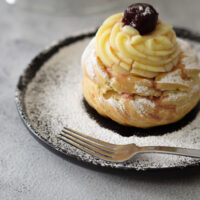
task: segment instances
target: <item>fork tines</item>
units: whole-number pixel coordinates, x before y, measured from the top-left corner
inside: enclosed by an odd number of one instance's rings
[[[64,141],[84,151],[94,156],[98,157],[102,159],[108,160],[112,160],[112,157],[115,151],[114,150],[116,149],[116,145],[105,142],[94,138],[78,132],[66,127],[64,127],[64,128],[60,134],[59,133],[59,138],[60,138]]]

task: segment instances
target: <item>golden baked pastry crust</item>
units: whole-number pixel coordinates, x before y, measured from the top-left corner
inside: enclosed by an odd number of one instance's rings
[[[146,128],[161,125],[172,123],[177,121],[183,117],[199,102],[200,96],[200,79],[199,75],[200,69],[197,56],[191,49],[187,42],[186,42],[178,38],[178,44],[181,50],[181,55],[178,63],[170,72],[159,73],[154,79],[150,78],[140,77],[122,70],[122,68],[113,67],[111,68],[107,67],[97,58],[95,50],[95,37],[90,43],[83,54],[82,59],[82,66],[84,71],[83,86],[83,94],[88,103],[101,115],[108,117],[117,122],[124,125]]]

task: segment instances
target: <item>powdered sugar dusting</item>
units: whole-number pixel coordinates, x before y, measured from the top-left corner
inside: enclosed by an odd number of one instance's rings
[[[149,107],[154,108],[155,106],[155,104],[151,101],[145,98],[139,98],[135,100],[132,100],[132,102],[138,114],[142,117],[146,115],[147,113],[145,107],[146,106],[151,106]]]
[[[96,78],[95,77],[94,66],[98,65],[97,64],[97,61],[95,55],[94,56],[95,52],[95,49],[93,48],[94,46],[94,39],[91,40],[91,41],[84,51],[82,56],[81,59],[82,66],[84,62],[86,69],[87,73],[90,77],[92,79]]]
[[[142,11],[143,9],[143,7],[141,6],[139,6],[139,10]]]
[[[143,86],[139,85],[136,84],[135,86],[136,92],[140,94],[141,93],[146,93],[150,90],[149,89],[147,86]]]
[[[183,97],[187,97],[188,93],[186,92],[182,92],[180,91],[176,93],[172,91],[172,93],[171,91],[166,99],[168,101],[177,101],[178,99],[182,99]]]
[[[108,100],[103,100],[105,101],[112,105],[115,109],[120,111],[124,112],[124,108],[123,107],[118,101],[113,98],[109,98]]]
[[[194,94],[200,91],[200,85],[196,85],[192,88],[192,92],[190,93]]]
[[[158,81],[156,82],[159,83],[164,83],[179,84],[186,85],[186,87],[189,83],[189,81],[187,81],[183,79],[182,80],[181,74],[181,70],[179,69],[177,70],[176,70],[167,74],[162,78]]]
[[[151,14],[151,11],[149,7],[146,7],[144,12],[141,14],[144,16]]]
[[[124,137],[111,130],[103,128],[93,119],[86,112],[82,103],[82,91],[81,84],[83,76],[81,70],[80,58],[83,51],[90,39],[86,39],[63,48],[45,63],[28,86],[25,96],[25,104],[28,118],[34,130],[43,138],[53,145],[58,149],[61,149],[69,155],[75,156],[82,160],[103,166],[108,166],[122,168],[136,168],[134,169],[160,168],[182,166],[186,166],[192,163],[194,164],[200,162],[196,159],[169,155],[147,154],[142,154],[125,163],[112,163],[100,160],[81,151],[72,146],[61,141],[56,136],[62,129],[66,125],[76,130],[105,141],[117,144],[135,143],[140,146],[145,145],[164,145],[184,147],[200,149],[200,112],[192,122],[180,130],[161,136],[138,137],[134,135],[130,137]],[[149,106],[154,106],[154,104],[145,98],[142,100],[137,100]],[[146,111],[142,108],[138,108],[143,115]],[[199,47],[199,44],[194,44]],[[137,101],[135,103],[137,107]]]
[[[200,70],[200,66],[198,62],[197,55],[197,54],[192,48],[191,50],[189,43],[181,39],[178,39],[178,42],[180,46],[182,51],[183,51],[184,58],[182,59],[182,63],[185,64],[186,69],[196,69]]]
[[[82,56],[81,59],[82,66],[84,62],[85,64],[85,68],[86,66],[87,73],[90,77],[91,79],[95,79],[95,75],[94,68],[95,66],[95,68],[102,77],[107,81],[109,80],[108,75],[101,69],[100,64],[99,64],[95,54],[95,36],[90,42],[89,44],[84,51]]]
[[[113,105],[111,106],[115,108],[115,110],[124,112],[124,107],[119,103],[121,102],[119,102],[113,98],[112,97],[108,99],[106,99],[102,96],[99,96],[99,101],[103,104],[105,105],[105,103],[110,103],[108,104]]]
[[[107,81],[109,80],[108,76],[100,67],[98,63],[96,66],[96,68],[97,70],[100,75]]]

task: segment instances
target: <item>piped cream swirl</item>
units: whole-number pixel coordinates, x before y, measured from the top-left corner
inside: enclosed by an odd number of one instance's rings
[[[130,26],[124,26],[121,21],[123,17],[123,13],[119,13],[112,16],[107,19],[102,25],[99,29],[96,35],[96,55],[102,62],[106,67],[110,67],[117,66],[128,72],[144,77],[151,78],[155,77],[159,72],[165,72],[169,71],[178,63],[180,51],[176,41],[176,35],[171,26],[160,21],[158,23],[155,30],[150,34],[141,36],[138,31]]]

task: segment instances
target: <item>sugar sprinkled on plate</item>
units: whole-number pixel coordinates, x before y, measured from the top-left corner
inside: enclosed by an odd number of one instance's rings
[[[83,98],[81,85],[82,79],[82,72],[80,62],[81,55],[85,47],[88,43],[90,39],[86,39],[63,48],[48,60],[37,73],[36,75],[28,86],[25,96],[25,105],[29,122],[30,122],[33,128],[39,135],[57,148],[65,151],[67,155],[75,156],[82,160],[103,166],[108,166],[120,168],[133,168],[138,169],[175,167],[179,166],[183,167],[188,165],[198,163],[197,159],[169,155],[145,154],[139,155],[134,159],[124,163],[110,163],[93,157],[81,151],[74,147],[59,140],[56,136],[62,129],[66,125],[71,128],[102,140],[113,143],[118,144],[136,143],[138,145],[164,145],[184,147],[200,149],[200,139],[199,135],[200,125],[200,112],[192,122],[181,129],[161,136],[155,136],[139,137],[133,134],[131,137],[124,137],[111,130],[101,127],[95,120],[91,118],[85,110],[82,101]],[[199,48],[200,44],[195,44]]]

